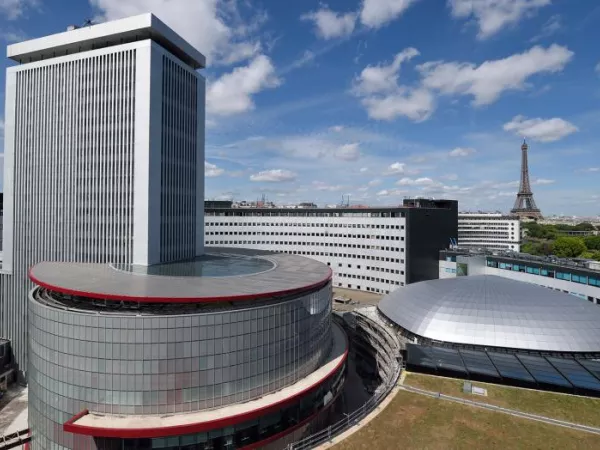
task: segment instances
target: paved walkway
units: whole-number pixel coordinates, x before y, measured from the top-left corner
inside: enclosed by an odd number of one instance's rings
[[[600,428],[574,423],[564,421],[544,416],[523,412],[486,403],[451,396],[406,385],[402,385],[401,389],[422,395],[463,404],[515,416],[545,423],[600,435]]]
[[[0,435],[4,435],[16,432],[28,428],[28,389],[20,386],[14,386],[5,394],[8,397],[2,399],[3,403],[0,407]],[[8,400],[6,403],[3,401]]]

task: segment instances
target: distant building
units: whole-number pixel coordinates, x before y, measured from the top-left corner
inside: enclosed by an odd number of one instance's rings
[[[511,250],[516,252],[520,252],[520,223],[519,219],[513,216],[506,216],[499,213],[480,213],[462,212],[458,214],[458,246],[466,248],[485,248],[495,250]]]
[[[600,304],[600,262],[588,261],[578,261],[508,252],[479,251],[459,248],[441,251],[439,259],[439,278],[453,278],[457,276],[486,275],[494,275],[535,284],[576,296],[596,304]]]

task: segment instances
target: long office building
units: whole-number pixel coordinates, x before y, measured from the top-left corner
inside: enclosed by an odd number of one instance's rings
[[[437,255],[457,234],[457,202],[450,200],[415,199],[404,201],[403,206],[376,208],[233,208],[230,202],[207,202],[205,206],[205,244],[209,246],[236,247],[277,251],[305,256],[327,264],[333,270],[333,286],[384,294],[407,284],[439,277]]]
[[[458,216],[458,245],[464,248],[480,248],[494,250],[510,250],[516,252],[520,252],[520,223],[519,219],[513,216],[506,216],[499,213],[480,213],[460,212]]]
[[[439,278],[453,278],[462,276],[481,275],[493,275],[534,284],[575,296],[596,304],[600,304],[600,263],[589,261],[577,261],[552,257],[542,257],[511,252],[498,252],[458,248],[452,248],[440,252],[439,263]]]
[[[24,372],[27,361],[27,293],[33,286],[28,277],[28,268],[41,261],[68,261],[148,265],[202,254],[203,244],[204,108],[205,80],[196,70],[205,66],[205,57],[154,16],[148,14],[60,33],[7,46],[8,57],[17,64],[7,69],[5,118],[3,252],[0,309],[0,334],[11,340],[20,371]]]

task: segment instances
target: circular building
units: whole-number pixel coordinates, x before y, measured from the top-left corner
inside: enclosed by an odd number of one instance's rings
[[[145,267],[46,262],[35,265],[30,271],[30,278],[37,286],[29,294],[29,419],[33,449],[67,448],[86,449],[206,449],[257,448],[294,439],[328,414],[327,409],[343,387],[348,345],[343,331],[331,321],[331,270],[326,265],[304,257],[234,249],[210,249],[208,254],[191,261]]]
[[[395,291],[383,298],[379,304],[379,311],[399,327],[402,334],[414,343],[485,349],[495,349],[564,354],[600,354],[600,307],[568,294],[535,285],[496,276],[477,275],[419,282]]]

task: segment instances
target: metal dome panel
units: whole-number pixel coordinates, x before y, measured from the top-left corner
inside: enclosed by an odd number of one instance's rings
[[[420,282],[396,290],[383,298],[378,305],[382,313],[401,327],[416,335],[429,339],[452,343],[490,347],[499,347],[537,351],[562,352],[600,352],[600,307],[574,296],[535,285],[491,275],[478,275]]]

